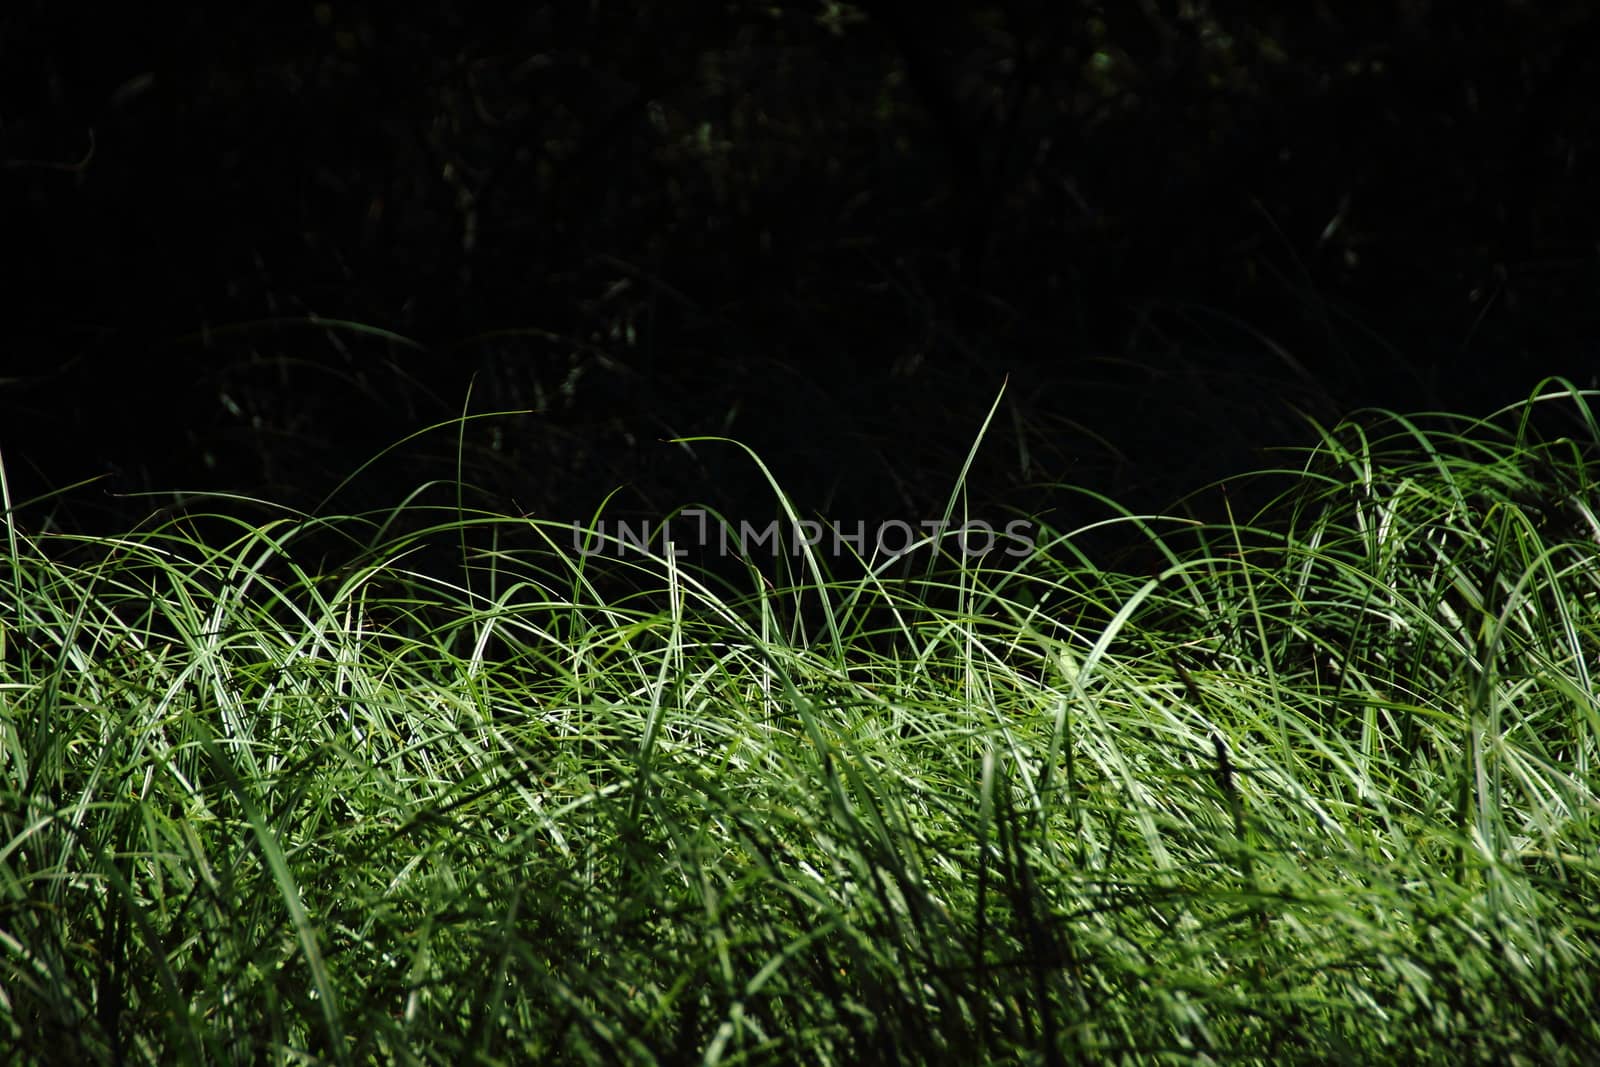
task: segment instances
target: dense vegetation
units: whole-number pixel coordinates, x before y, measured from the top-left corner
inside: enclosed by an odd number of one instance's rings
[[[1033,552],[1019,560],[929,544],[905,559],[748,558],[733,581],[637,553],[575,551],[568,527],[474,509],[466,486],[366,516],[306,515],[222,499],[109,536],[33,533],[7,517],[0,585],[0,1028],[28,1062],[1066,1063],[1586,1063],[1600,1050],[1600,820],[1599,583],[1594,398],[1553,382],[1535,399],[1482,421],[1368,414],[1324,430],[1316,448],[1284,456],[1269,506],[1222,524],[1124,515],[1123,537],[1147,543],[1154,566],[1120,571],[1082,553],[1079,530],[1039,523]],[[959,484],[946,518],[966,517]]]
[[[11,286],[0,353],[0,1059],[39,1062],[1589,1063],[1597,1059],[1597,643],[1595,123],[1600,18],[1584,3],[1293,5],[1235,2],[780,0],[374,4],[195,3],[96,10],[92,33],[70,4],[17,0],[0,11],[0,185]],[[956,532],[1015,524],[1027,535],[970,555]],[[845,538],[788,540],[820,520]]]

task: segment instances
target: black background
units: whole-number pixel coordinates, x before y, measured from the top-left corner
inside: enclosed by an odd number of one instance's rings
[[[6,5],[0,145],[11,310],[1,320],[0,447],[17,500],[93,477],[94,485],[34,506],[46,525],[128,522],[153,507],[146,490],[238,489],[307,508],[389,443],[460,412],[527,411],[413,441],[324,507],[365,507],[460,469],[491,505],[561,519],[582,517],[620,485],[613,508],[648,514],[700,499],[731,509],[771,509],[758,472],[734,448],[664,443],[678,434],[725,433],[757,448],[807,511],[840,517],[935,514],[1002,380],[1008,391],[973,479],[975,490],[1041,507],[1053,483],[1086,484],[1143,505],[1262,461],[1260,446],[1307,438],[1300,412],[1326,421],[1362,405],[1483,411],[1518,400],[1548,373],[1592,384],[1597,309],[1594,101],[1598,29],[1586,3],[1293,5],[1256,3],[663,3],[392,4]]]

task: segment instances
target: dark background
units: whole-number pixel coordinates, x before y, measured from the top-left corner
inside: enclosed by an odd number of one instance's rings
[[[757,448],[807,511],[844,519],[935,516],[1002,381],[1008,388],[971,482],[976,495],[1026,508],[1064,507],[1055,483],[1083,485],[1152,507],[1201,482],[1274,461],[1260,447],[1309,439],[1301,413],[1327,422],[1360,405],[1483,411],[1518,400],[1548,373],[1594,384],[1597,295],[1595,108],[1600,37],[1588,3],[1366,4],[992,2],[645,2],[504,5],[240,3],[162,7],[25,2],[6,5],[0,142],[10,309],[1,320],[0,446],[16,500],[95,477],[95,484],[30,508],[33,523],[77,527],[133,521],[157,505],[141,492],[232,488],[298,506],[352,510],[392,502],[423,479],[465,476],[489,506],[563,519],[586,517],[618,485],[615,512],[650,515],[696,500],[765,515],[772,505],[752,464],[729,446],[664,444],[677,434],[728,434]],[[330,489],[386,446],[439,419],[515,408],[528,411],[413,440],[326,503]]]

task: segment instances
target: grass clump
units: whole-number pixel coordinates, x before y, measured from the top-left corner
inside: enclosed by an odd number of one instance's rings
[[[1595,427],[1587,395],[1556,388],[1488,421],[1375,417],[1340,424],[1286,471],[1290,490],[1258,515],[1216,526],[1124,516],[1159,563],[1146,574],[1102,569],[1073,549],[1078,530],[1040,526],[1028,558],[971,557],[932,542],[920,571],[869,554],[851,579],[813,546],[785,573],[753,558],[743,578],[686,572],[674,556],[579,551],[568,527],[416,500],[387,516],[172,517],[113,538],[26,534],[8,515],[0,591],[0,1029],[25,1060],[90,1062],[1165,1063],[1256,1062],[1580,1063],[1598,1051],[1597,701],[1592,677],[1600,633]]]

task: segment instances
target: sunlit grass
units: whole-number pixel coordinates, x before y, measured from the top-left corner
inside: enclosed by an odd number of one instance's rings
[[[1106,570],[1073,548],[1079,531],[1036,525],[1033,555],[971,558],[941,542],[907,561],[831,559],[817,548],[714,578],[638,552],[576,550],[570,527],[415,500],[392,514],[345,518],[263,513],[157,519],[118,538],[34,535],[7,521],[0,590],[0,1026],[36,1062],[816,1062],[1588,1062],[1600,1047],[1600,872],[1596,865],[1600,543],[1591,398],[1551,385],[1548,395],[1487,421],[1371,415],[1325,431],[1321,446],[1284,463],[1293,489],[1262,512],[1220,526],[1124,517],[1161,563],[1147,575]]]

